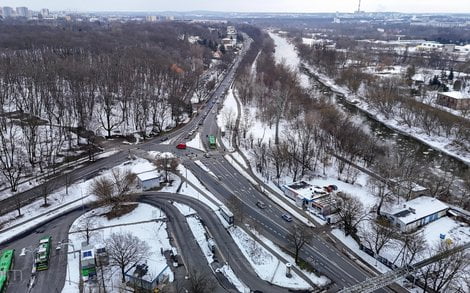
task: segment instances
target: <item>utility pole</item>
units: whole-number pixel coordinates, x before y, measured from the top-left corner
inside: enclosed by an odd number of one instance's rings
[[[360,13],[361,12],[360,8],[361,4],[361,0],[359,0],[358,5],[357,13]]]

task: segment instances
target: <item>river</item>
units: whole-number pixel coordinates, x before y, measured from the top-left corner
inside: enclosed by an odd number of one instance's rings
[[[452,188],[454,192],[458,190],[462,180],[460,179],[463,173],[469,170],[469,166],[462,161],[438,150],[432,148],[426,144],[410,136],[404,135],[395,130],[388,127],[381,122],[374,119],[368,114],[346,100],[342,94],[332,91],[332,89],[317,79],[315,75],[302,66],[295,47],[284,38],[274,33],[268,33],[275,42],[276,48],[275,57],[277,62],[283,62],[298,72],[300,78],[301,84],[304,88],[310,89],[313,95],[318,96],[327,97],[343,111],[351,116],[354,121],[361,123],[366,131],[378,138],[386,144],[393,150],[399,152],[413,152],[419,160],[429,163],[430,168],[424,171],[440,175],[445,173],[452,174],[458,178],[454,187]]]

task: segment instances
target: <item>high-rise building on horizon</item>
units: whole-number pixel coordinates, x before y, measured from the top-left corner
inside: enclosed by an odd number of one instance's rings
[[[15,10],[13,8],[9,7],[5,7],[7,6],[3,7],[2,8],[2,14],[3,18],[6,18],[15,16]]]
[[[44,17],[48,17],[50,13],[49,10],[50,9],[44,8],[40,10],[40,14]]]
[[[16,7],[16,15],[19,17],[29,17],[29,9],[26,7]]]

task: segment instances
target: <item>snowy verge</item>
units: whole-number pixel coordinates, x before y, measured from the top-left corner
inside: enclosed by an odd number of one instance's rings
[[[204,152],[206,151],[203,144],[201,140],[200,134],[198,131],[195,136],[192,140],[186,142],[186,145],[189,147],[200,150]]]
[[[197,165],[203,170],[216,179],[218,179],[218,178],[213,172],[208,169],[210,168],[206,168],[208,167],[204,165],[201,161],[197,160],[193,162]]]
[[[206,259],[212,270],[212,267],[210,266],[214,261],[214,255],[209,246],[208,240],[206,236],[207,232],[199,219],[193,216],[187,217],[187,221],[192,233],[194,236]],[[237,289],[240,292],[245,293],[249,293],[250,289],[240,280],[238,278],[233,271],[229,266],[225,265],[225,266],[217,270],[221,272]]]
[[[249,261],[251,265],[260,278],[267,281],[272,284],[291,289],[302,290],[310,289],[311,286],[295,272],[291,270],[291,277],[286,276],[287,269],[286,264],[261,245],[258,241],[254,239],[242,229],[238,227],[230,228],[230,234],[244,255]],[[315,284],[322,286],[328,283],[330,281],[323,277],[319,277],[308,272],[304,272],[312,281]],[[277,254],[280,249],[276,246],[276,249],[273,249]],[[294,261],[290,256],[286,259],[289,261]],[[272,250],[271,245],[275,246],[272,242],[270,246]]]
[[[178,167],[178,170],[180,173],[185,175],[187,182],[183,182],[180,189],[179,193],[195,198],[200,201],[206,204],[210,208],[215,211],[219,209],[219,206],[224,204],[214,196],[199,180],[193,173],[184,166],[180,164]],[[200,190],[201,192],[197,191]]]
[[[233,271],[230,266],[226,265],[225,264],[222,268],[218,269],[236,288],[239,292],[246,293],[250,293],[251,291],[242,281],[238,279],[238,278]]]

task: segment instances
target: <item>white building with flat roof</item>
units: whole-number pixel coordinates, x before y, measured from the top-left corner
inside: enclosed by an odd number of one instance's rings
[[[446,215],[449,208],[446,204],[439,200],[428,196],[422,196],[406,202],[400,206],[387,211],[383,211],[382,215],[388,218],[391,223],[403,232],[408,232],[416,230],[418,228],[436,220]]]
[[[137,175],[138,182],[140,187],[143,191],[148,190],[159,187],[162,175],[159,172],[155,171],[147,171],[149,172],[144,172]]]

